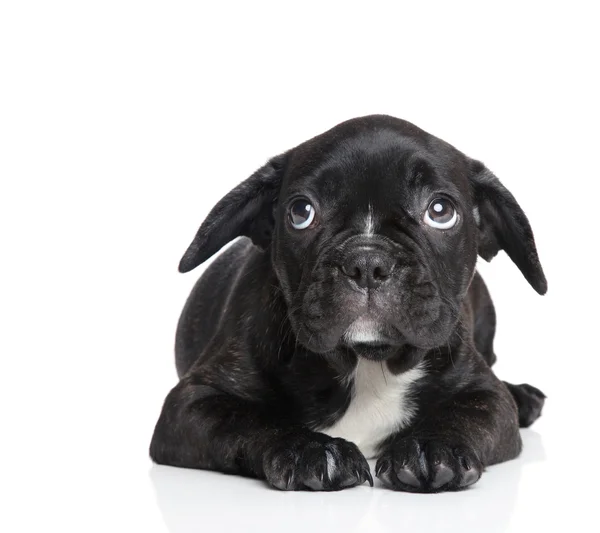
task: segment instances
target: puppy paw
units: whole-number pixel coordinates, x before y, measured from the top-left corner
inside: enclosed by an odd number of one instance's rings
[[[402,491],[428,493],[447,491],[462,490],[478,481],[483,471],[483,466],[474,451],[465,446],[459,445],[455,446],[434,440],[424,441],[411,438],[397,440],[386,448],[376,463],[376,476],[389,488]]]
[[[510,385],[509,389],[515,399],[518,409],[519,427],[528,427],[541,416],[546,396],[538,389],[528,384],[522,384],[518,385]]]
[[[305,436],[293,437],[289,441],[268,451],[264,456],[263,465],[266,480],[274,487],[283,490],[299,490],[334,491],[361,485],[367,480],[372,487],[373,482],[368,463],[356,445],[352,443],[339,438],[332,438],[319,434],[309,437]]]

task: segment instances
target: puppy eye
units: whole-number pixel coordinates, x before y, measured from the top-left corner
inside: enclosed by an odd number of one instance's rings
[[[424,216],[424,222],[432,228],[441,229],[448,229],[453,227],[456,223],[458,219],[458,215],[454,206],[450,200],[443,198],[436,198],[430,202]]]
[[[299,199],[292,203],[290,210],[290,222],[294,229],[301,230],[307,228],[313,222],[315,215],[315,209],[306,199]]]

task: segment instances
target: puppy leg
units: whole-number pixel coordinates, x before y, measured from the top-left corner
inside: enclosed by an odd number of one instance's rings
[[[150,456],[157,463],[181,467],[216,470],[266,479],[274,487],[284,490],[338,490],[362,484],[366,481],[373,483],[367,461],[355,445],[342,439],[336,439],[299,427],[295,427],[278,420],[258,403],[220,392],[209,386],[193,383],[191,378],[185,377],[167,396],[150,445]]]
[[[391,489],[413,492],[436,492],[460,490],[470,486],[478,480],[486,466],[514,458],[519,454],[522,446],[519,433],[516,408],[508,390],[492,376],[490,371],[490,387],[464,391],[456,394],[429,412],[425,412],[415,425],[393,436],[382,444],[376,467],[376,475]]]
[[[473,279],[469,292],[469,299],[472,311],[473,321],[473,336],[476,348],[490,367],[496,362],[496,356],[494,352],[493,345],[496,327],[496,316],[495,309],[488,290],[481,276],[477,272]]]
[[[518,407],[519,425],[524,428],[528,427],[541,416],[546,396],[538,389],[528,384],[515,385],[504,382],[511,393]]]

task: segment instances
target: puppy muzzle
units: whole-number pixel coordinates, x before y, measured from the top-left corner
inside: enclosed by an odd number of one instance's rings
[[[351,284],[360,290],[369,289],[376,289],[381,285],[387,282],[392,274],[395,267],[395,258],[388,252],[375,245],[369,244],[362,244],[357,246],[353,246],[350,251],[346,254],[339,268],[344,276],[349,279]]]

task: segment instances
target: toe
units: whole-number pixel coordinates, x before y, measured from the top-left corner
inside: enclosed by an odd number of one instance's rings
[[[467,487],[475,483],[479,479],[481,474],[474,467],[464,472],[460,485],[462,487]]]
[[[432,488],[437,490],[450,482],[455,476],[455,472],[450,466],[443,462],[440,462],[434,469],[432,478],[431,483]]]
[[[414,472],[407,467],[403,467],[398,470],[397,476],[401,483],[412,487],[419,488],[421,484]]]
[[[304,479],[304,486],[309,489],[315,491],[320,491],[324,489],[324,485],[323,478],[313,474],[312,476],[309,476]]]
[[[467,487],[473,484],[478,481],[481,475],[483,469],[479,462],[476,458],[470,458],[466,456],[461,456],[459,460],[462,468],[462,475],[460,483],[460,487],[463,488]]]

